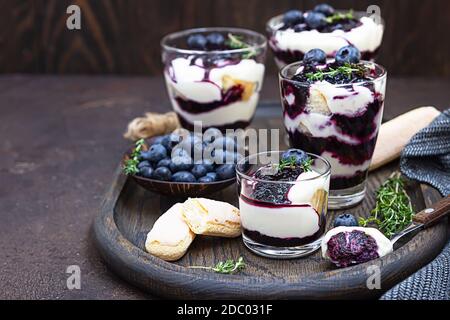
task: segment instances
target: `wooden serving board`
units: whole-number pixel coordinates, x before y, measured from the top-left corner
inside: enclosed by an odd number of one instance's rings
[[[185,256],[177,262],[166,262],[145,252],[144,245],[147,234],[158,217],[175,203],[184,200],[162,196],[144,189],[138,185],[134,180],[123,175],[119,166],[115,173],[112,185],[103,203],[101,211],[94,223],[94,238],[100,253],[109,267],[121,277],[130,283],[157,296],[169,298],[202,299],[342,299],[355,298],[362,299],[378,297],[388,289],[422,267],[436,257],[447,241],[447,219],[417,234],[400,248],[385,257],[363,264],[339,270],[321,257],[320,251],[307,257],[293,260],[275,260],[257,256],[244,247],[241,238],[229,239],[197,236]],[[384,167],[370,174],[367,185],[367,196],[361,205],[344,211],[366,217],[374,206],[375,200],[374,192],[397,167],[395,163]],[[440,197],[437,191],[429,187],[411,182],[406,186],[416,212],[438,201]],[[241,255],[247,264],[245,270],[235,275],[224,275],[202,270],[186,268],[195,265],[212,266],[218,262],[232,258],[237,259]],[[369,265],[378,265],[381,271],[381,289],[369,290],[366,285],[368,275],[366,272]],[[236,184],[210,196],[210,198],[227,201],[237,206]],[[253,126],[265,128],[276,127],[282,124],[269,115],[262,119],[254,121]],[[327,218],[329,224],[340,211],[329,211]]]

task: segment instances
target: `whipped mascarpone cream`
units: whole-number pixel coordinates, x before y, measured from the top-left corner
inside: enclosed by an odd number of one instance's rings
[[[314,235],[320,228],[320,214],[313,207],[313,198],[317,191],[322,190],[328,190],[329,186],[329,174],[317,179],[320,174],[314,171],[302,173],[297,179],[295,184],[289,190],[287,197],[291,204],[283,204],[267,203],[259,201],[249,201],[244,197],[240,197],[239,203],[241,214],[241,221],[243,228],[252,231],[257,231],[266,236],[278,238],[302,238]]]
[[[315,30],[296,32],[292,29],[282,30],[276,31],[274,37],[276,49],[284,51],[300,51],[305,53],[314,48],[321,48],[329,57],[342,47],[351,44],[358,48],[362,52],[373,52],[381,45],[384,29],[384,25],[375,23],[370,17],[363,17],[360,19],[361,25],[346,32],[342,30],[338,30],[328,33],[321,33]]]
[[[165,77],[170,98],[175,111],[188,121],[192,123],[195,121],[202,121],[204,126],[218,126],[233,123],[239,121],[250,121],[255,111],[263,81],[265,66],[251,59],[244,59],[236,63],[228,63],[225,61],[221,64],[210,69],[204,67],[202,59],[197,57],[192,56],[187,58],[175,58],[165,72]],[[180,98],[202,104],[220,102],[222,98],[222,94],[230,84],[230,81],[236,84],[240,84],[244,83],[251,88],[252,92],[243,96],[241,100],[218,107],[214,109],[199,113],[191,113],[184,110],[177,103],[176,98]]]

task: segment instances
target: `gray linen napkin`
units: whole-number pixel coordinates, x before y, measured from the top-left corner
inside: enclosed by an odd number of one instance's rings
[[[402,173],[412,179],[427,183],[437,188],[444,197],[450,194],[450,109],[447,109],[426,128],[417,133],[406,146],[401,155],[400,166]],[[426,266],[389,290],[380,298],[383,300],[450,300],[450,241],[439,256]]]

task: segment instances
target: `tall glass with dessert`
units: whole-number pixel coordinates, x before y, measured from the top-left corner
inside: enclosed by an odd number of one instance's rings
[[[266,39],[263,35],[249,30],[234,28],[204,28],[187,30],[170,34],[162,39],[162,58],[164,65],[164,74],[168,92],[172,105],[178,116],[183,127],[192,130],[195,121],[201,121],[204,129],[215,127],[223,130],[227,129],[244,128],[248,126],[255,112],[263,82],[265,68],[264,64],[266,49]]]
[[[284,124],[292,147],[299,148],[322,156],[332,163],[329,204],[329,208],[342,208],[355,205],[364,199],[365,192],[365,184],[382,118],[385,96],[386,72],[383,67],[372,62],[360,60],[361,55],[358,49],[352,46],[347,46],[338,50],[334,59],[327,59],[327,54],[319,49],[314,49],[306,53],[302,61],[285,66],[279,73]]]
[[[319,248],[321,244],[320,240],[325,231],[327,204],[330,176],[330,165],[325,158],[294,149],[285,152],[275,151],[258,153],[241,160],[236,167],[238,182],[239,204],[241,215],[242,232],[244,244],[252,251],[263,256],[275,258],[294,258],[304,256],[313,252]]]
[[[342,11],[338,11],[326,4],[319,4],[312,10],[304,12],[297,10],[291,10],[281,15],[276,16],[269,20],[266,27],[270,45],[277,64],[279,68],[291,63],[302,60],[305,53],[314,48],[318,48],[324,51],[328,57],[332,57],[342,47],[349,45],[355,46],[361,53],[363,60],[373,60],[377,53],[381,44],[384,31],[384,27],[382,19],[373,19],[367,16],[367,12],[355,12],[351,10]]]

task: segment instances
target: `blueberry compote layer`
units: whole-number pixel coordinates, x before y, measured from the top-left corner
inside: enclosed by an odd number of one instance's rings
[[[267,175],[261,169],[252,175],[257,179],[264,179],[264,181],[255,180],[256,182],[248,187],[247,195],[241,193],[240,198],[240,206],[243,229],[244,236],[260,244],[278,247],[291,247],[304,245],[312,242],[320,238],[324,231],[325,225],[325,216],[323,212],[319,212],[309,203],[292,203],[289,199],[290,191],[294,185],[287,183],[278,183],[284,181],[296,181],[299,176],[304,171],[298,167],[294,169],[282,170],[272,175]],[[305,183],[305,188],[307,188],[306,181],[298,183]]]
[[[369,67],[362,72],[356,71],[349,75],[339,73],[333,76],[331,71],[335,70],[339,67],[332,61],[325,65],[312,67],[306,66],[290,80],[286,79],[280,81],[282,99],[284,123],[292,146],[325,157],[332,164],[331,186],[332,190],[352,188],[364,182],[366,178],[368,169],[374,150],[383,110],[385,85],[385,78],[381,79],[374,69]],[[326,75],[317,79],[311,79],[312,68],[321,71]],[[358,71],[356,64],[353,69]]]
[[[356,230],[349,232],[341,232],[331,237],[327,244],[328,248],[328,254],[331,260],[339,267],[346,267],[350,265],[363,263],[375,259],[379,257],[378,251],[378,246],[374,238],[373,238],[362,231]]]

